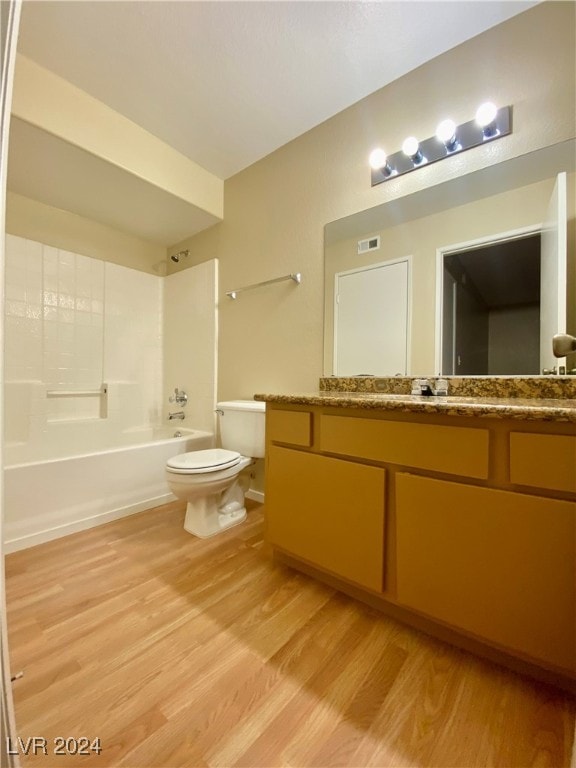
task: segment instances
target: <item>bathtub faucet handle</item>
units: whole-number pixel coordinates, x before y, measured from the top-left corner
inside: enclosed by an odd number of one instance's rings
[[[181,406],[186,405],[188,398],[186,393],[182,390],[179,390],[177,386],[174,390],[174,395],[169,397],[169,403],[176,403]]]

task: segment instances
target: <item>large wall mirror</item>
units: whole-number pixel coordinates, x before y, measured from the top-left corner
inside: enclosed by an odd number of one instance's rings
[[[575,183],[576,143],[569,140],[327,224],[325,232],[324,376],[371,375],[535,375],[566,362],[553,357],[551,340],[554,332],[576,331]]]

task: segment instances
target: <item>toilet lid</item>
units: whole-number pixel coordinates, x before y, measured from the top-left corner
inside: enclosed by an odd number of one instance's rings
[[[237,452],[218,448],[191,452],[176,455],[168,460],[166,465],[168,470],[177,473],[188,474],[223,470],[238,464],[241,458],[241,454]]]

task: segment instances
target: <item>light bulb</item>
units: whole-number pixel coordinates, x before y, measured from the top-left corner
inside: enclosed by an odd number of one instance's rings
[[[407,157],[413,158],[417,156],[419,152],[419,141],[414,137],[412,136],[405,139],[402,145],[402,151]]]
[[[498,111],[496,106],[491,102],[486,102],[479,107],[476,113],[476,122],[483,130],[485,136],[491,135],[494,131],[494,124]]]
[[[437,125],[436,136],[447,148],[453,147],[456,141],[456,125],[452,119],[445,119]]]
[[[427,162],[420,149],[420,145],[418,141],[415,137],[409,137],[402,143],[402,152],[411,159],[414,166],[420,165]]]
[[[369,157],[369,163],[371,168],[375,170],[379,170],[386,167],[387,163],[387,156],[384,150],[380,148],[375,148],[371,153]]]

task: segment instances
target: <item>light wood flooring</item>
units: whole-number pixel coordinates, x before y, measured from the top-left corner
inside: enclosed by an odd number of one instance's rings
[[[351,766],[412,766],[472,768],[476,766],[568,766],[574,732],[575,703],[568,694],[532,681],[424,636],[313,580],[271,560],[262,539],[263,509],[254,505],[247,522],[212,539],[198,540],[182,530],[184,506],[177,502],[7,556],[7,602],[12,671],[24,670],[24,676],[14,684],[18,736],[47,738],[49,755],[23,758],[23,766],[129,766],[133,768],[191,766]],[[101,755],[55,757],[52,739],[58,737],[101,739]]]

